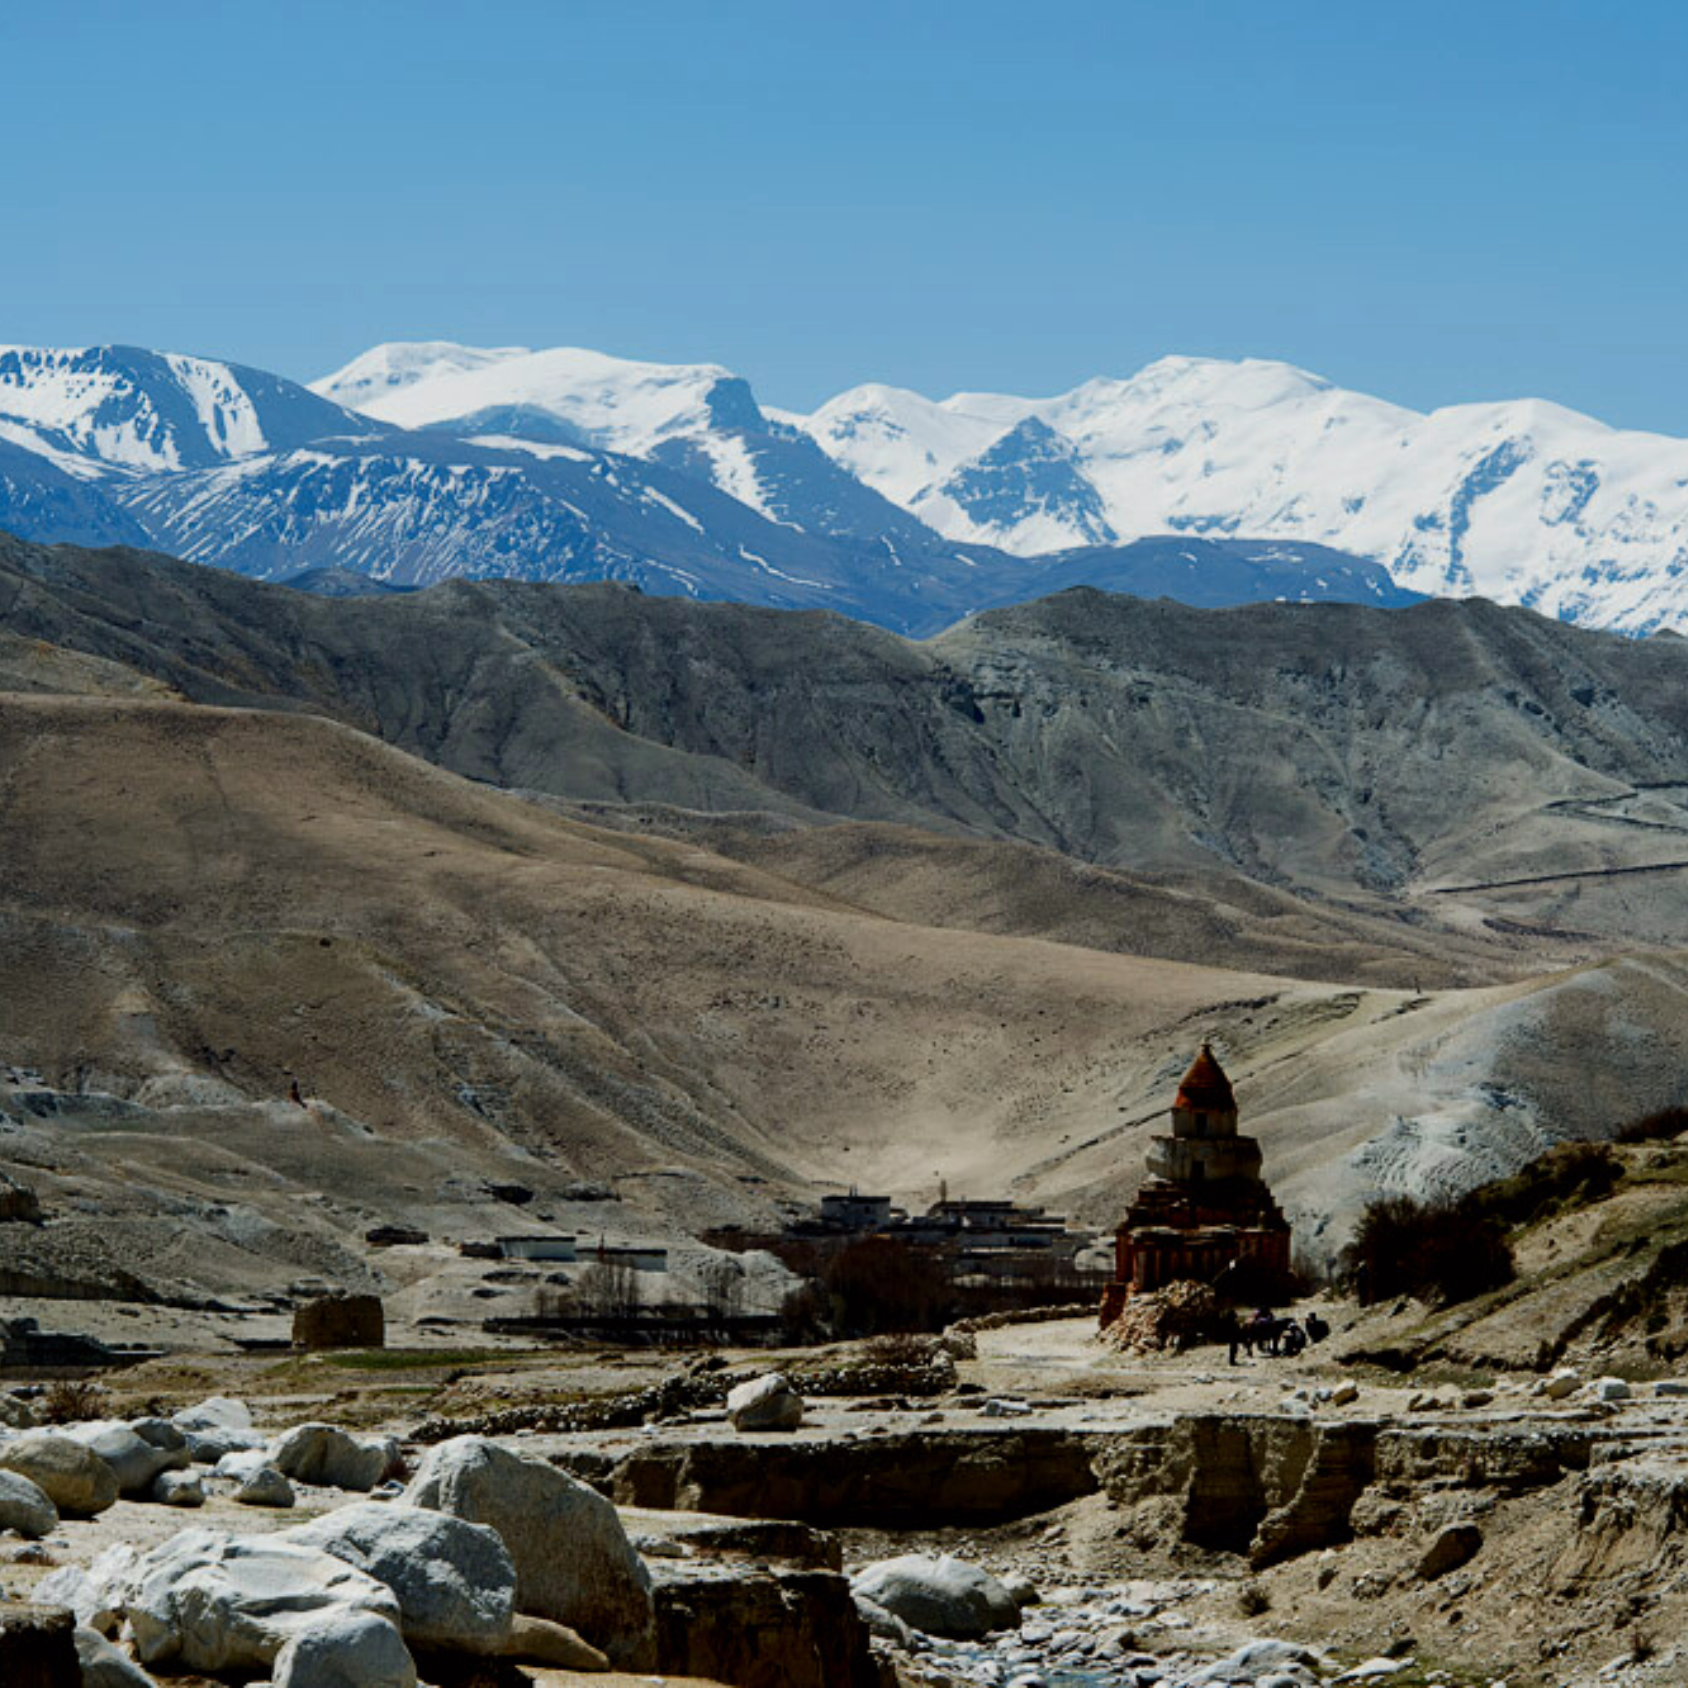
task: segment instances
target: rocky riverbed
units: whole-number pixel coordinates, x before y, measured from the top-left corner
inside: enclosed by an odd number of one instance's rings
[[[395,1392],[371,1356],[365,1388],[304,1389],[358,1375],[355,1365],[295,1361],[245,1373],[246,1399],[169,1399],[158,1367],[115,1379],[97,1421],[33,1427],[45,1399],[0,1392],[0,1574],[7,1596],[75,1608],[86,1658],[64,1682],[165,1683],[204,1676],[294,1688],[486,1681],[560,1683],[611,1669],[761,1688],[911,1688],[917,1684],[1044,1688],[1318,1688],[1341,1681],[1554,1688],[1687,1681],[1688,1401],[1676,1384],[1570,1373],[1403,1379],[1343,1369],[1316,1355],[1293,1366],[1109,1355],[1072,1323],[992,1331],[946,1356],[933,1389],[889,1394],[887,1371],[862,1367],[863,1394],[849,1394],[851,1355],[784,1356],[785,1373],[829,1392],[810,1396],[765,1378],[766,1360],[638,1361],[629,1374],[604,1355],[518,1366],[501,1356]],[[612,1374],[650,1379],[629,1393],[602,1389]],[[125,1676],[93,1637],[126,1655]]]

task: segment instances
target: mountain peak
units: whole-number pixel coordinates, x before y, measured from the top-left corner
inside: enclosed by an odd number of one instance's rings
[[[361,409],[385,395],[446,374],[478,369],[530,354],[527,347],[477,348],[449,341],[385,342],[369,349],[333,373],[309,384],[310,390],[352,409]]]

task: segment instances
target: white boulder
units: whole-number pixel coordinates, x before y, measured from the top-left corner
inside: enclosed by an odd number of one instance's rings
[[[79,1626],[74,1633],[74,1643],[80,1669],[81,1688],[158,1688],[153,1678],[142,1669],[123,1651],[95,1630]]]
[[[1607,1376],[1599,1379],[1593,1386],[1597,1398],[1608,1403],[1628,1400],[1633,1395],[1628,1381],[1616,1376]]]
[[[184,1445],[180,1443],[174,1448],[163,1447],[141,1436],[126,1423],[119,1421],[93,1421],[66,1426],[64,1433],[88,1447],[108,1464],[116,1475],[121,1494],[128,1496],[144,1495],[160,1473],[185,1467],[191,1462]]]
[[[213,1396],[174,1415],[173,1422],[182,1431],[200,1431],[216,1429],[228,1429],[245,1432],[253,1432],[254,1423],[250,1410],[244,1403],[234,1398]]]
[[[51,1498],[35,1482],[16,1472],[0,1469],[0,1529],[10,1528],[27,1539],[37,1539],[51,1533],[59,1524],[58,1510]]]
[[[386,1586],[398,1602],[400,1627],[407,1641],[480,1653],[499,1653],[509,1638],[517,1578],[511,1558],[496,1531],[443,1513],[394,1502],[349,1504],[282,1533],[285,1540],[335,1556]]]
[[[118,1478],[111,1466],[83,1442],[57,1431],[29,1430],[0,1446],[0,1468],[23,1475],[49,1496],[61,1513],[87,1517],[103,1512],[116,1502],[119,1494]]]
[[[38,1583],[31,1597],[40,1604],[66,1607],[73,1612],[79,1625],[109,1636],[119,1630],[137,1554],[131,1545],[121,1542],[103,1550],[87,1568],[68,1566],[52,1571]]]
[[[269,1449],[269,1463],[296,1481],[360,1492],[370,1491],[401,1463],[399,1445],[390,1438],[361,1439],[328,1424],[310,1423],[295,1427],[276,1440]]]
[[[417,1688],[416,1667],[398,1630],[388,1621],[358,1610],[331,1613],[295,1633],[275,1659],[271,1688]]]
[[[735,1429],[743,1432],[795,1430],[802,1422],[804,1407],[803,1399],[792,1387],[783,1373],[773,1372],[741,1383],[728,1392],[726,1399],[727,1414]]]
[[[232,1497],[236,1503],[250,1506],[280,1509],[291,1509],[296,1503],[295,1491],[285,1475],[268,1464],[260,1464],[242,1477]]]
[[[953,1639],[974,1639],[996,1630],[1018,1628],[1020,1608],[1006,1589],[983,1568],[947,1555],[909,1554],[869,1565],[851,1579],[852,1592],[869,1599],[919,1631]]]
[[[143,1664],[176,1660],[187,1669],[204,1672],[248,1671],[269,1666],[295,1634],[340,1611],[360,1611],[396,1624],[398,1605],[389,1588],[334,1555],[273,1535],[244,1539],[206,1528],[181,1532],[136,1562],[130,1576],[125,1609]]]
[[[510,1554],[516,1573],[516,1610],[572,1628],[622,1669],[646,1669],[655,1663],[654,1607],[649,1573],[610,1502],[591,1488],[541,1460],[520,1456],[479,1437],[464,1435],[428,1449],[403,1499],[410,1505],[437,1510],[495,1530]]]

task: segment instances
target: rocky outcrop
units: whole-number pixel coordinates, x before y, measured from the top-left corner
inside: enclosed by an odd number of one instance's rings
[[[1359,1423],[1324,1424],[1296,1416],[1190,1414],[1108,1438],[1097,1457],[1097,1469],[1109,1497],[1125,1508],[1169,1498],[1179,1504],[1179,1538],[1196,1546],[1248,1555],[1260,1565],[1349,1539],[1352,1507],[1373,1477],[1376,1427]]]
[[[74,1644],[81,1671],[81,1688],[157,1688],[154,1678],[142,1669],[120,1648],[92,1629],[77,1627],[74,1636]]]
[[[57,1609],[0,1603],[0,1681],[8,1688],[80,1688],[82,1677],[73,1637],[74,1624],[70,1613]]]
[[[1421,1580],[1433,1580],[1468,1563],[1482,1549],[1483,1539],[1481,1528],[1475,1524],[1467,1522],[1447,1526],[1440,1530],[1426,1549],[1416,1570]]]
[[[1463,1429],[1443,1426],[1397,1427],[1380,1431],[1376,1442],[1376,1479],[1393,1488],[1407,1489],[1429,1483],[1515,1492],[1552,1485],[1568,1473],[1586,1470],[1601,1433],[1585,1425],[1538,1425]]]
[[[658,1671],[732,1684],[737,1688],[877,1688],[878,1670],[846,1579],[827,1571],[768,1569],[663,1561],[654,1566]]]
[[[890,1435],[854,1442],[796,1440],[778,1443],[655,1441],[621,1458],[609,1476],[610,1491],[617,1504],[709,1512],[738,1517],[783,1518],[821,1525],[883,1525],[999,1522],[1044,1512],[1096,1491],[1098,1484],[1085,1437],[1060,1430],[1026,1428],[1008,1432]],[[566,1469],[569,1454],[556,1456]]]
[[[1575,1530],[1553,1563],[1551,1578],[1555,1588],[1569,1593],[1589,1582],[1643,1572],[1655,1580],[1663,1573],[1679,1571],[1688,1555],[1688,1462],[1662,1457],[1629,1459],[1593,1467],[1578,1481]]]
[[[38,1197],[33,1190],[0,1171],[0,1223],[13,1222],[39,1224],[43,1218]]]
[[[510,1555],[516,1575],[515,1605],[518,1611],[571,1627],[623,1669],[648,1669],[654,1655],[654,1618],[650,1578],[612,1505],[594,1490],[546,1463],[524,1458],[479,1438],[464,1436],[428,1451],[404,1497],[410,1505],[434,1509],[493,1529]]]

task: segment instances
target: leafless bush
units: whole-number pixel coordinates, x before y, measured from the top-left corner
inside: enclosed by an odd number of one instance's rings
[[[101,1385],[89,1379],[62,1379],[54,1381],[48,1388],[41,1403],[41,1416],[47,1423],[61,1424],[94,1420],[107,1416],[107,1393]]]

